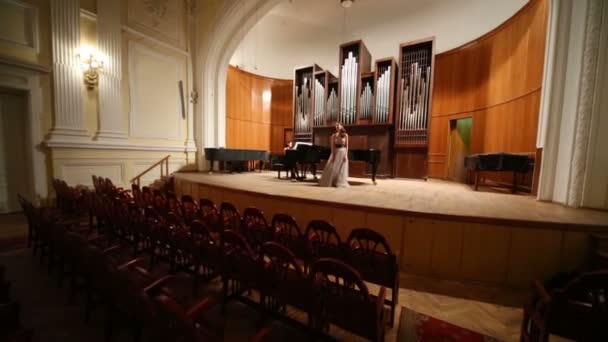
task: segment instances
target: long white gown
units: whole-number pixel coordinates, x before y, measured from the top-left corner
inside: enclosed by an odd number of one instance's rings
[[[338,134],[332,134],[332,140],[334,147],[333,154],[335,155],[332,162],[332,154],[326,164],[319,182],[319,186],[326,187],[349,187],[348,180],[348,173],[349,175],[347,149],[346,144],[347,140],[346,136],[342,137]]]

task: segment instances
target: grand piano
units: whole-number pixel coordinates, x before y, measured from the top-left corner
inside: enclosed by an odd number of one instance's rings
[[[309,166],[312,174],[316,179],[316,165],[322,160],[328,160],[331,153],[331,148],[322,146],[314,145],[298,144],[295,150],[286,150],[284,161],[283,162],[286,170],[290,170],[297,174],[298,166]],[[376,178],[377,166],[380,160],[381,151],[373,149],[349,149],[348,158],[352,161],[364,161],[370,164],[372,173],[371,178],[374,184],[376,184]],[[302,167],[302,171],[305,175],[305,171]],[[305,177],[299,177],[302,179]]]
[[[467,183],[474,183],[474,190],[477,191],[479,184],[479,176],[480,172],[501,172],[506,171],[513,172],[513,181],[511,190],[514,194],[517,189],[517,173],[526,173],[533,169],[534,160],[528,154],[517,154],[500,152],[500,153],[475,154],[464,157],[464,165],[467,171]],[[473,174],[474,180],[470,179]]]
[[[229,163],[231,171],[234,171],[234,163],[241,164],[248,161],[260,161],[260,172],[263,168],[265,161],[269,160],[269,152],[262,150],[233,149],[227,148],[205,148],[205,159],[210,161],[210,173],[213,172],[214,162],[217,161],[227,163]]]

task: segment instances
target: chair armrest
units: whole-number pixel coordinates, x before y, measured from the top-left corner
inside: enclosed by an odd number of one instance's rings
[[[138,263],[144,260],[141,258],[135,258],[117,267],[118,270],[123,270],[132,266]]]
[[[121,245],[116,244],[118,245],[114,245],[103,250],[103,252],[102,252],[104,255],[114,251],[122,247],[121,246]]]
[[[205,297],[205,298],[199,301],[186,312],[186,317],[191,320],[196,321],[202,313],[210,307],[214,305],[217,302],[210,297]]]
[[[260,342],[264,341],[268,338],[270,334],[273,330],[272,327],[268,326],[265,326],[254,336],[248,341],[253,342]]]
[[[172,275],[167,275],[155,281],[144,289],[144,293],[146,293],[146,294],[152,291],[161,286],[169,280],[174,278],[174,276]]]

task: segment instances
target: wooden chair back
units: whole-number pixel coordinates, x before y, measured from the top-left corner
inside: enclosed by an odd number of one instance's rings
[[[355,269],[340,260],[328,258],[316,260],[311,266],[309,276],[313,284],[316,296],[320,301],[320,308],[317,312],[321,325],[334,324],[344,329],[374,341],[382,341],[384,337],[384,300],[385,290],[383,286],[380,290],[380,294],[377,298],[370,296],[368,289],[360,275]]]
[[[331,223],[323,220],[311,220],[308,225],[305,234],[308,241],[308,247],[311,259],[330,258],[341,259],[342,261],[345,257],[342,241],[335,228]]]

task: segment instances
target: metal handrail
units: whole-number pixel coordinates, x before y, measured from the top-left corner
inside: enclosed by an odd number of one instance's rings
[[[167,156],[163,158],[145,170],[135,177],[129,182],[134,183],[136,183],[139,188],[140,185],[141,177],[156,167],[160,165],[161,165],[161,178],[164,176],[168,176],[169,174],[169,169],[168,171],[169,164],[168,159],[169,161],[170,155],[167,155]]]

